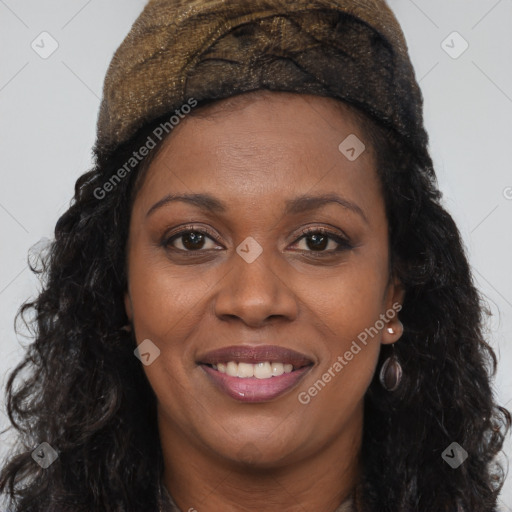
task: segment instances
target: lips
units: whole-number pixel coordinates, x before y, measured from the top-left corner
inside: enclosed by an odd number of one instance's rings
[[[309,357],[293,350],[277,346],[265,345],[263,346],[232,346],[219,349],[206,353],[198,358],[197,363],[203,370],[211,383],[218,389],[237,401],[250,402],[264,402],[272,400],[290,391],[297,386],[299,382],[313,367],[314,363]],[[268,363],[277,368],[288,368],[285,372],[280,371],[271,376],[249,377],[242,378],[219,371],[219,367],[227,364],[246,363],[256,365],[263,362],[268,368]]]

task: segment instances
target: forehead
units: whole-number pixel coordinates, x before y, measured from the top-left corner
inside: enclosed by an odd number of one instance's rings
[[[363,113],[346,103],[330,97],[285,92],[281,91],[257,90],[241,94],[200,106],[193,110],[187,118],[191,121],[197,120],[208,121],[213,124],[236,120],[241,126],[245,121],[249,122],[256,121],[268,123],[267,128],[278,125],[286,125],[287,119],[301,120],[300,125],[294,125],[295,130],[301,127],[305,129],[313,129],[315,125],[329,125],[335,130],[341,128],[333,122],[333,118],[343,119],[344,124],[360,131],[363,129],[362,122],[365,117]]]
[[[345,104],[331,98],[285,93],[259,91],[224,100],[202,107],[192,115],[186,117],[173,130],[147,171],[140,194],[145,204],[159,200],[164,192],[180,193],[203,192],[223,198],[225,202],[239,208],[249,200],[256,201],[263,198],[279,200],[311,192],[342,192],[364,203],[373,201],[377,183],[373,151],[357,118]],[[365,148],[356,159],[350,159],[339,146],[354,137]]]

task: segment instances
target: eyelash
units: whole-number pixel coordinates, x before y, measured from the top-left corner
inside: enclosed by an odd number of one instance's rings
[[[351,250],[353,246],[348,239],[334,232],[322,227],[315,227],[302,230],[299,237],[295,240],[294,244],[311,234],[319,234],[327,236],[338,244],[340,246],[335,249],[318,251],[308,250],[299,250],[296,252],[306,253],[315,257],[318,256],[329,255],[346,250]],[[196,233],[206,235],[217,243],[215,239],[216,235],[206,228],[202,227],[199,229],[192,225],[187,225],[181,230],[168,237],[164,237],[162,244],[167,249],[183,253],[192,254],[196,253],[200,254],[205,251],[209,251],[209,249],[199,249],[195,251],[179,249],[169,246],[173,241],[188,233]]]

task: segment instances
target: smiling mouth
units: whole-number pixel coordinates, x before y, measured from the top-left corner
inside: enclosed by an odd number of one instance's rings
[[[306,355],[289,348],[275,345],[239,345],[220,348],[198,356],[196,363],[205,373],[209,381],[218,390],[238,401],[249,402],[264,402],[272,400],[291,391],[315,365],[314,361]]]

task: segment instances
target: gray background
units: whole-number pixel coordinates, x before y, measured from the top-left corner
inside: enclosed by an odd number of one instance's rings
[[[57,218],[67,209],[77,177],[89,169],[103,79],[110,59],[145,4],[144,0],[0,0],[0,133],[1,149],[0,226],[2,234],[0,276],[0,385],[5,386],[7,372],[20,360],[26,339],[16,337],[13,327],[15,313],[23,301],[38,294],[38,281],[26,267],[28,248],[44,237],[51,238]],[[477,284],[488,300],[493,316],[488,323],[489,339],[500,360],[494,387],[500,403],[512,409],[512,360],[512,274],[510,270],[510,255],[512,251],[512,0],[389,0],[402,26],[425,101],[425,123],[430,136],[430,147],[447,207],[457,222],[466,244]],[[508,477],[501,499],[501,511],[512,511],[512,480]],[[2,393],[0,400],[0,428],[7,426]],[[0,440],[0,457],[13,438],[5,434]],[[57,51],[43,59],[31,45],[41,53],[58,44]],[[511,446],[509,439],[505,452],[510,456]],[[45,30],[56,43],[47,36],[39,36]]]

